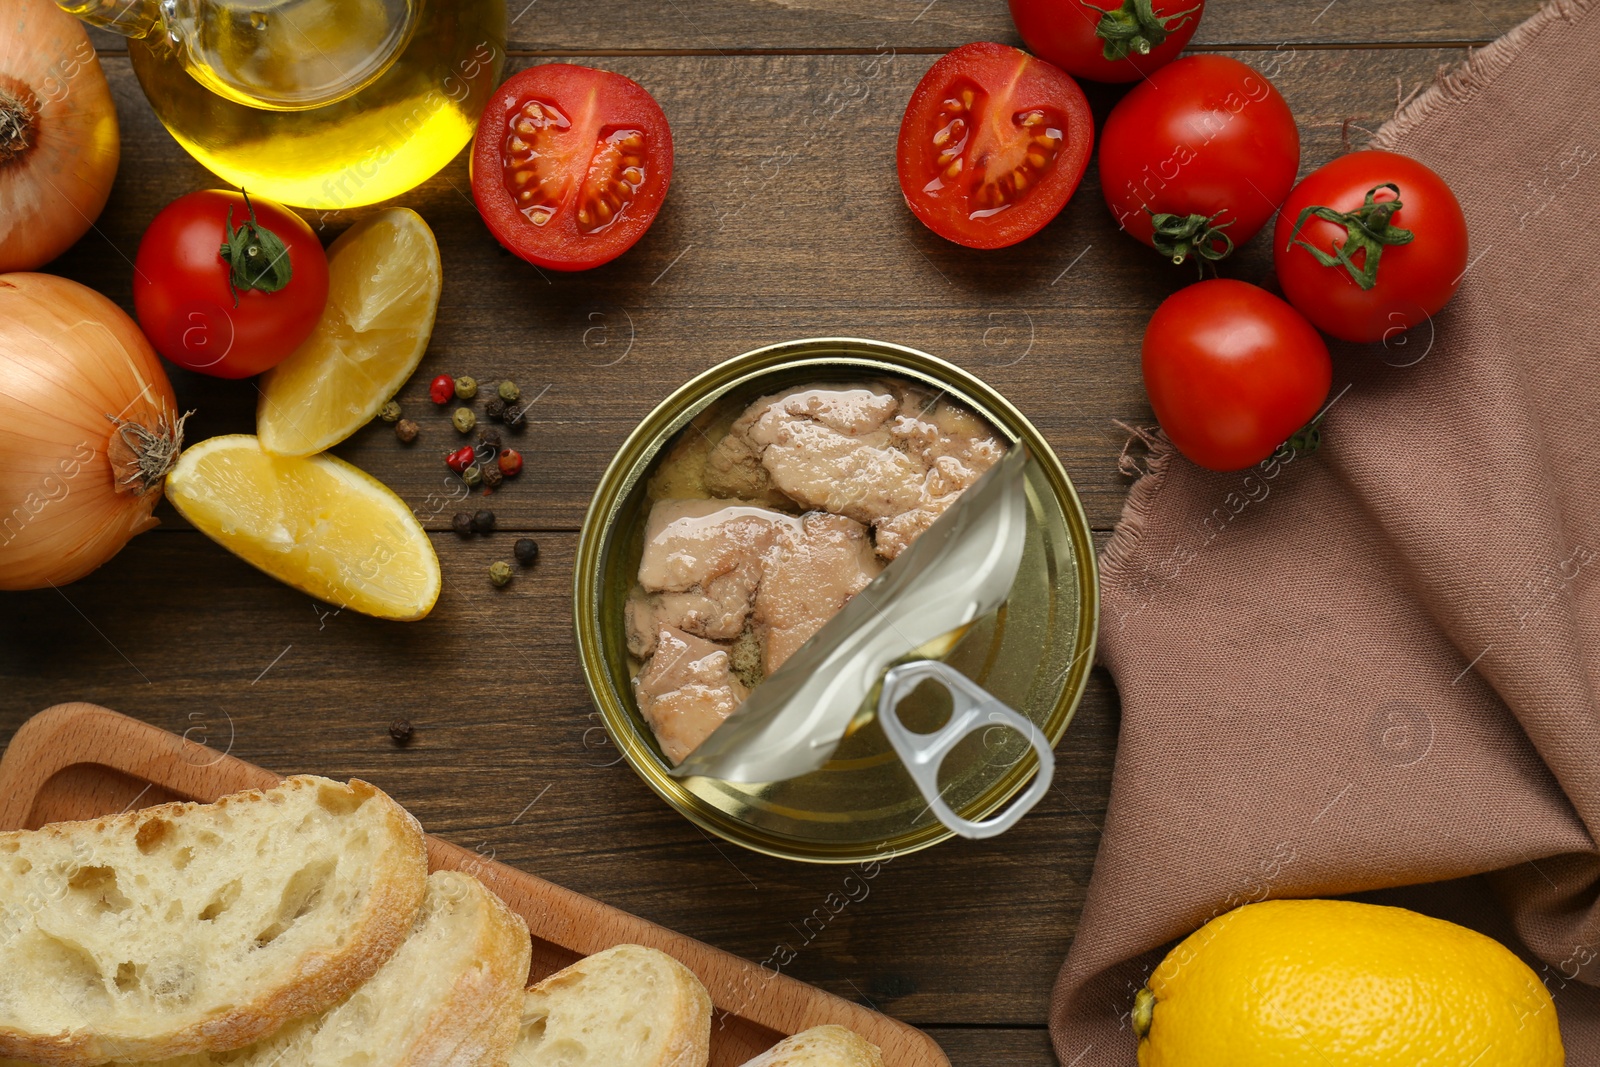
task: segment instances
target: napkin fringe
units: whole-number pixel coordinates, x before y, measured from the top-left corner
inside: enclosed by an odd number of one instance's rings
[[[1099,559],[1099,568],[1103,579],[1121,575],[1133,559],[1166,474],[1176,452],[1170,440],[1159,429],[1145,430],[1120,422],[1116,424],[1130,433],[1129,446],[1136,439],[1141,440],[1148,450],[1142,472],[1136,473],[1111,538],[1102,550]],[[1140,469],[1131,465],[1125,449],[1118,468],[1130,473]]]
[[[1431,86],[1419,95],[1399,106],[1394,116],[1380,128],[1373,140],[1374,147],[1393,150],[1414,127],[1427,121],[1437,113],[1467,102],[1487,87],[1514,62],[1523,49],[1542,33],[1559,23],[1573,24],[1600,4],[1600,0],[1551,0],[1535,14],[1485,47],[1471,54],[1466,62],[1452,69],[1442,69]]]

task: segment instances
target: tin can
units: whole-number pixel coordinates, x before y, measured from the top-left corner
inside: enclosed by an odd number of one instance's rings
[[[1024,560],[1010,599],[995,617],[978,621],[943,658],[1036,724],[1054,747],[1060,742],[1081,699],[1091,669],[1098,624],[1097,576],[1091,533],[1076,492],[1052,449],[1023,415],[980,379],[926,353],[880,341],[821,337],[767,346],[728,360],[691,380],[658,405],[628,437],[600,480],[580,534],[573,585],[576,637],[586,681],[613,743],[637,774],[674,809],[704,830],[754,851],[807,863],[855,863],[927,848],[953,835],[935,819],[872,716],[866,715],[823,770],[781,783],[743,784],[703,778],[675,779],[633,697],[632,678],[639,665],[628,655],[624,607],[637,576],[650,504],[647,485],[659,459],[685,433],[703,432],[704,417],[798,385],[893,378],[923,385],[968,408],[1010,442],[1025,442],[1035,458],[1028,472],[1029,530]],[[943,796],[958,813],[975,821],[995,813],[1026,784],[1037,766],[1031,747],[1020,734],[998,727],[990,734],[973,735],[948,754],[939,780]],[[901,717],[939,727],[938,697],[930,694],[925,708],[902,704]]]

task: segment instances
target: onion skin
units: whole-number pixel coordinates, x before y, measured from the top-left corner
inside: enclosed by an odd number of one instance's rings
[[[116,112],[103,70],[80,22],[48,0],[4,0],[0,24],[0,105],[13,118],[25,118],[25,132],[0,122],[0,272],[31,270],[57,258],[87,232],[106,204],[119,163],[120,141]]]
[[[175,395],[158,358],[135,322],[111,301],[81,284],[47,274],[0,274],[0,590],[30,589],[76,581],[110,559],[131,537],[157,524],[151,513],[162,494],[160,476],[146,487],[123,436],[107,415],[154,430],[177,423]]]

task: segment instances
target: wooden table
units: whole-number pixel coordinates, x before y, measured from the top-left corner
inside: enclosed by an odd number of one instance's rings
[[[1019,43],[1001,0],[511,0],[513,69],[559,57],[622,71],[651,89],[672,121],[678,162],[670,197],[651,233],[619,262],[580,276],[541,275],[498,248],[468,201],[465,157],[404,199],[435,228],[446,273],[437,329],[421,372],[398,398],[411,411],[427,410],[426,380],[439,372],[513,378],[538,398],[521,441],[527,471],[491,501],[503,533],[464,542],[451,533],[440,452],[454,433],[430,410],[416,449],[402,449],[382,423],[361,431],[337,452],[387,482],[427,518],[446,576],[438,608],[421,624],[388,624],[331,609],[264,577],[160,509],[162,524],[88,579],[62,590],[0,595],[0,741],[37,709],[72,698],[102,703],[278,771],[364,777],[384,787],[441,836],[753,959],[792,951],[786,972],[930,1029],[960,1067],[1053,1063],[1045,1026],[1050,989],[1083,903],[1109,792],[1118,714],[1109,680],[1098,672],[1063,744],[1056,788],[1016,830],[990,843],[953,842],[884,866],[865,897],[840,906],[846,870],[774,861],[708,838],[661,803],[608,746],[578,669],[569,619],[575,534],[601,468],[637,420],[678,383],[724,358],[779,339],[846,334],[903,342],[960,363],[988,380],[1034,420],[1061,455],[1101,536],[1117,519],[1127,481],[1116,470],[1128,425],[1151,422],[1137,371],[1141,328],[1160,298],[1192,279],[1114,230],[1093,167],[1069,208],[1040,235],[1013,249],[979,255],[942,241],[912,220],[895,184],[892,144],[909,91],[938,54],[974,39]],[[1378,127],[1402,98],[1536,10],[1536,0],[1213,0],[1193,47],[1232,54],[1271,75],[1301,122],[1304,174]],[[218,183],[181,151],[153,117],[114,38],[97,37],[123,122],[122,174],[98,228],[52,269],[98,288],[130,310],[130,261],[146,223],[173,197]],[[255,394],[249,384],[173,375],[194,439],[252,429]],[[487,564],[509,554],[515,530],[538,538],[542,562],[501,593],[488,585]],[[1244,248],[1224,273],[1260,282],[1271,270],[1264,240]],[[329,241],[360,213],[310,218]],[[386,728],[400,717],[416,724],[414,743],[398,748]],[[1090,87],[1099,119],[1120,95]]]

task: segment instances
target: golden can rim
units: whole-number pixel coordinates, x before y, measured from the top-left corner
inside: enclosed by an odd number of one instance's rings
[[[1059,744],[1077,710],[1086,687],[1098,635],[1099,601],[1096,555],[1086,513],[1059,457],[1029,420],[991,386],[958,366],[916,349],[878,340],[844,337],[818,337],[775,343],[737,355],[693,377],[654,407],[623,442],[598,482],[581,528],[574,568],[574,629],[585,681],[609,737],[633,770],[672,808],[702,830],[754,851],[786,860],[822,864],[850,864],[920,851],[956,836],[937,822],[870,846],[809,845],[766,835],[710,806],[662,769],[635,729],[634,716],[609,683],[600,627],[605,558],[620,507],[667,443],[690,421],[725,394],[768,373],[816,364],[847,367],[916,378],[950,391],[1010,437],[1028,443],[1062,509],[1072,543],[1080,606],[1073,658],[1056,705],[1043,729],[1052,748]],[[1022,761],[961,814],[978,820],[1000,809],[1022,789],[1034,773],[1035,761]]]

